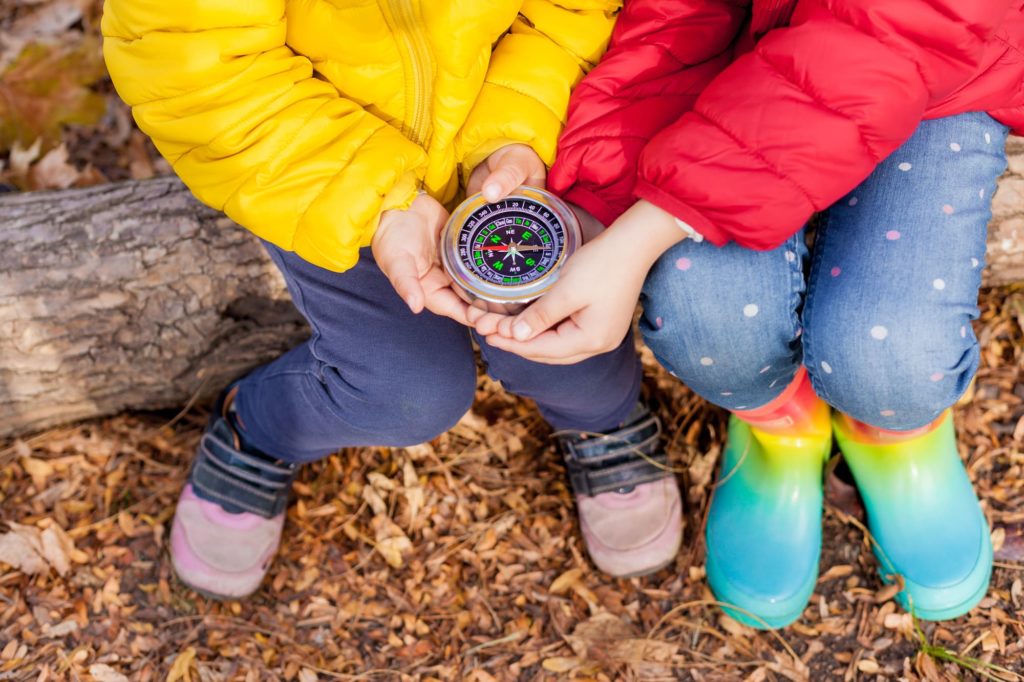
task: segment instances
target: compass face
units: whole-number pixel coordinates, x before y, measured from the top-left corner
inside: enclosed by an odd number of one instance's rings
[[[525,301],[539,296],[555,279],[554,275],[578,242],[579,229],[575,217],[567,206],[556,198],[540,190],[523,187],[511,196],[497,203],[486,203],[482,198],[472,197],[455,212],[446,232],[442,255],[446,255],[445,265],[457,283],[461,284],[472,296],[494,301]]]
[[[472,214],[460,233],[459,255],[470,271],[483,280],[496,284],[514,285],[534,281],[552,268],[557,261],[565,240],[564,226],[550,211],[536,203],[511,198],[495,204],[486,205]]]

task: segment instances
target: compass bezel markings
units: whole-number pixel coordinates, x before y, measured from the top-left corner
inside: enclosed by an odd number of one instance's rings
[[[517,197],[511,197],[499,203],[479,207],[468,216],[460,231],[459,254],[463,267],[483,282],[499,287],[514,287],[533,284],[542,279],[557,268],[564,255],[566,234],[561,220],[544,205]],[[505,230],[502,242],[507,238],[511,244],[515,244],[514,234],[519,231],[532,233],[524,237],[528,242],[540,240],[540,244],[520,242],[534,249],[538,246],[547,245],[534,265],[529,266],[529,270],[518,275],[510,275],[502,271],[500,264],[496,270],[493,263],[505,262],[507,255],[501,261],[480,249],[487,239],[493,240],[493,235],[499,230]],[[514,264],[516,254],[512,254]]]

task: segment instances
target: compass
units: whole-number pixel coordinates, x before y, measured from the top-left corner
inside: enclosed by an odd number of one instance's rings
[[[453,213],[442,232],[440,250],[443,267],[470,301],[479,299],[498,304],[524,304],[541,296],[554,284],[562,267],[581,242],[581,233],[578,219],[569,206],[554,195],[537,188],[522,186],[500,202],[489,203],[479,194],[469,197]]]

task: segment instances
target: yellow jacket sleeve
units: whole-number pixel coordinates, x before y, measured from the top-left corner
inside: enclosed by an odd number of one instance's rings
[[[321,267],[340,272],[356,264],[359,248],[369,244],[381,211],[410,205],[428,161],[423,149],[313,75],[311,61],[292,52],[286,45],[285,0],[106,0],[102,25],[105,61],[119,94],[133,109],[133,116],[197,197],[263,238]]]
[[[494,50],[484,84],[457,141],[456,151],[465,177],[494,151],[509,143],[529,144],[548,167],[553,163],[559,134],[565,122],[571,91],[587,72],[596,64],[607,47],[621,0],[524,0],[519,13],[509,32],[502,37]]]

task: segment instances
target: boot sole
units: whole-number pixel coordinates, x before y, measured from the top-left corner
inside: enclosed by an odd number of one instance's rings
[[[708,584],[716,598],[721,602],[720,607],[728,616],[746,626],[759,630],[769,630],[780,629],[791,624],[800,618],[814,593],[819,572],[817,562],[807,583],[799,590],[782,600],[771,601],[754,599],[749,595],[738,589],[723,575],[712,558],[708,557],[705,564]],[[780,601],[784,610],[767,613],[775,606],[779,608]]]
[[[903,608],[920,620],[931,621],[941,621],[953,619],[966,614],[980,602],[988,592],[990,585],[993,558],[990,539],[990,529],[984,516],[979,513],[983,542],[982,552],[971,573],[959,583],[948,588],[940,589],[922,587],[908,580],[903,590],[895,597]],[[946,591],[960,590],[961,586],[970,584],[977,580],[978,584],[966,598],[952,606],[944,606],[940,608],[924,608],[915,600],[911,603],[915,592],[924,592],[927,597]],[[876,553],[876,559],[879,564],[879,573],[884,583],[891,584],[892,580],[886,580],[884,570],[885,563]]]

